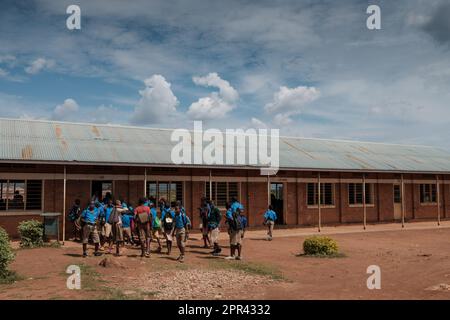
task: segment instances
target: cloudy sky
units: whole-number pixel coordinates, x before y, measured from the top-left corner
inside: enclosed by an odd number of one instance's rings
[[[280,128],[283,135],[434,145],[450,148],[450,2],[435,0],[364,1],[352,0],[330,1],[234,1],[163,0],[103,1],[44,0],[24,1],[1,0],[0,23],[0,117],[25,118],[162,127],[192,127],[192,120],[203,120],[206,127],[223,128]],[[67,30],[66,25],[66,9],[71,3],[81,6],[81,30]],[[368,4],[378,4],[381,8],[381,30],[368,30],[366,26]]]

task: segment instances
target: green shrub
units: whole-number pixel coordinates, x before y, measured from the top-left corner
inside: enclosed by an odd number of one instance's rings
[[[21,239],[20,246],[28,248],[38,247],[43,245],[43,224],[36,220],[27,220],[29,221],[24,221],[19,224],[18,229]]]
[[[338,254],[338,246],[336,241],[328,237],[322,236],[313,236],[305,239],[303,243],[303,248],[305,255],[326,255],[326,256]]]
[[[5,278],[9,275],[8,264],[14,260],[14,254],[11,247],[9,240],[9,236],[8,235],[4,229],[0,227],[0,278]]]

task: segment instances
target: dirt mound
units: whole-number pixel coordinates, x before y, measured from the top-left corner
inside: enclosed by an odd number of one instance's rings
[[[119,261],[117,259],[109,257],[106,257],[99,262],[99,265],[106,268],[117,268],[126,269],[127,267]]]

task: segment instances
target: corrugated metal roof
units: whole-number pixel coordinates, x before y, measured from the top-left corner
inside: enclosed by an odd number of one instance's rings
[[[88,124],[16,119],[0,119],[0,161],[47,162],[90,163],[144,165],[173,165],[171,158],[171,150],[176,143],[170,140],[172,130],[164,129]],[[434,147],[331,140],[288,137],[280,137],[280,168],[297,169],[360,171],[429,172],[450,172],[450,152]]]

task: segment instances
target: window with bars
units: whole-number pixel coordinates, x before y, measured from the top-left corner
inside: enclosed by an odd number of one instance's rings
[[[349,203],[351,205],[362,205],[363,203],[363,183],[349,183],[348,185]],[[365,186],[365,200],[366,204],[372,204],[374,203],[373,190],[373,184],[371,183],[366,183]]]
[[[215,204],[219,207],[225,207],[226,202],[229,202],[234,197],[239,200],[239,188],[237,182],[211,182],[212,187],[212,191],[210,194],[210,183],[205,181],[205,197],[210,199],[210,195]]]
[[[330,206],[334,205],[334,183],[320,183],[320,205],[326,205]],[[307,202],[308,206],[313,206],[318,205],[319,197],[318,187],[318,183],[307,183]]]
[[[437,191],[436,184],[420,184],[420,202],[423,203],[436,203],[437,201]]]
[[[173,203],[180,200],[183,204],[183,182],[162,181],[154,182],[147,182],[147,197],[150,198],[154,197],[156,199],[165,198],[168,202]]]
[[[0,211],[11,211],[34,210],[42,210],[42,180],[0,180]]]

